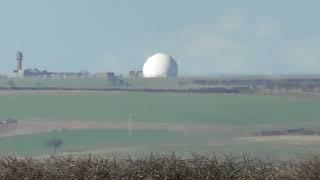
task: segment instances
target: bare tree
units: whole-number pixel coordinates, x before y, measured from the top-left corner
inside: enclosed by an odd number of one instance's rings
[[[56,152],[58,147],[59,148],[61,145],[62,147],[63,141],[62,139],[54,138],[53,138],[46,141],[46,146],[51,147],[53,147],[54,151],[55,154]]]

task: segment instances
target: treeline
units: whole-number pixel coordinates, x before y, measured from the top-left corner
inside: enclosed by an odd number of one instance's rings
[[[193,84],[205,86],[215,86],[219,85],[234,86],[249,86],[254,88],[261,87],[259,88],[272,89],[288,89],[288,90],[292,89],[313,90],[317,88],[320,88],[320,78],[291,78],[289,79],[225,79],[227,80],[219,79],[197,79],[192,81]]]
[[[270,79],[257,78],[255,79],[177,79],[176,85],[165,85],[162,87],[150,87],[146,88],[142,84],[141,87],[133,86],[128,82],[124,79],[106,80],[109,84],[108,86],[100,87],[82,87],[58,86],[60,87],[52,86],[46,86],[42,83],[38,82],[33,85],[28,86],[24,86],[17,84],[12,80],[10,80],[4,85],[0,87],[0,90],[69,90],[98,91],[117,91],[140,92],[156,92],[191,93],[244,93],[248,94],[256,92],[261,92],[264,90],[283,90],[287,91],[294,90],[299,90],[305,92],[320,92],[320,78],[302,78],[274,79],[270,78]]]
[[[264,130],[257,132],[253,133],[253,135],[258,136],[274,136],[291,135],[307,135],[320,136],[320,130],[318,129],[313,129],[297,128],[295,128],[293,129],[274,130]]]
[[[193,158],[183,159],[172,154],[164,156],[151,156],[141,159],[121,159],[95,156],[67,157],[62,156],[58,157],[53,156],[48,158],[42,159],[8,157],[4,157],[0,159],[0,179],[44,179],[48,180],[53,179],[88,179],[92,180],[99,179],[126,180],[164,180],[203,180],[238,180],[242,179],[247,180],[314,180],[319,179],[320,175],[320,156],[315,156],[307,157],[303,160],[292,162],[280,162],[263,160],[245,155],[238,157],[229,155],[219,158],[213,155],[201,156],[203,155],[194,155]]]
[[[247,87],[233,87],[229,88],[225,87],[214,87],[194,88],[181,89],[167,88],[73,88],[53,87],[9,87],[11,88],[5,87],[0,87],[0,90],[15,90],[19,91],[34,90],[39,90],[68,91],[114,91],[135,92],[148,92],[153,93],[151,92],[159,93],[163,92],[174,93],[242,93],[249,92],[251,88]]]

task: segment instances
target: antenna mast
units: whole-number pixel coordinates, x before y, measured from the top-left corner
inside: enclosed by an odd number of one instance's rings
[[[129,114],[128,123],[128,133],[129,139],[131,136],[132,122],[131,116],[130,112]]]

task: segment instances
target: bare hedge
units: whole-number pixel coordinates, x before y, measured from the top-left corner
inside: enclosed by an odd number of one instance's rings
[[[193,155],[193,157],[188,159],[183,159],[173,154],[158,156],[150,155],[149,157],[137,159],[128,158],[124,159],[118,159],[115,157],[106,157],[90,155],[78,157],[54,156],[47,158],[41,159],[9,157],[4,157],[0,159],[0,179],[37,179],[41,180],[60,179],[113,179],[118,180],[137,179],[141,180],[145,179],[188,180],[202,179],[207,180],[211,179],[218,180],[291,180],[298,180],[302,179],[307,180],[320,179],[320,156],[313,156],[307,157],[303,160],[294,162],[287,162],[267,161],[245,155],[238,157],[227,155],[222,158],[218,158],[214,155]]]

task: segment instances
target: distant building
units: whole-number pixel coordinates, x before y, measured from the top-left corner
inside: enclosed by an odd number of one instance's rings
[[[16,68],[17,71],[22,70],[22,66],[23,54],[22,52],[18,50],[16,54],[16,59],[17,63]]]
[[[22,62],[23,58],[23,54],[22,52],[18,50],[16,54],[16,67],[13,71],[12,74],[8,74],[8,77],[16,78],[25,77],[32,77],[45,78],[49,77],[58,78],[74,78],[89,77],[89,72],[85,71],[79,72],[50,72],[46,70],[42,70],[42,71],[36,68],[23,69]]]
[[[105,73],[97,73],[93,76],[96,78],[104,78],[109,80],[113,80],[117,78],[116,77],[114,73],[115,72],[107,72]]]
[[[132,70],[130,71],[129,72],[129,77],[135,78],[138,77],[143,77],[143,71],[139,71],[141,70],[137,71]]]
[[[87,73],[79,72],[49,72],[46,70],[44,70],[42,71],[35,68],[31,69],[28,69],[24,70],[24,77],[31,77],[48,78],[50,77],[55,78],[76,78],[87,77],[88,75]]]
[[[24,69],[23,71],[22,67],[23,53],[22,52],[18,50],[16,54],[16,69],[13,70],[13,74],[11,75],[10,76],[18,78],[19,77],[24,77]]]
[[[41,71],[35,68],[33,69],[28,69],[24,70],[24,77],[42,77],[47,75],[47,71]]]
[[[87,71],[81,71],[80,73],[80,77],[83,78],[89,78],[90,77],[90,73]]]
[[[108,72],[107,75],[107,79],[112,80],[116,79],[116,77],[114,73],[112,72]]]
[[[166,54],[162,53],[158,53],[148,58],[145,62],[143,66],[143,76],[146,78],[173,78],[177,77],[178,73],[178,65],[176,61],[170,56]]]
[[[132,70],[130,71],[129,72],[129,77],[136,77],[137,73],[136,75],[136,71]]]
[[[137,77],[143,77],[143,71],[139,70],[141,71],[137,71]]]
[[[59,72],[61,73],[54,73],[59,76],[57,77],[66,78],[79,78],[83,75],[79,72]]]

